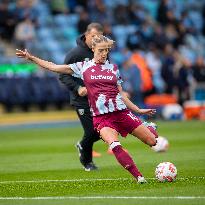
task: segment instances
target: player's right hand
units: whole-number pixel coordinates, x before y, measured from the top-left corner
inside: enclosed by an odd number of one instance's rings
[[[28,49],[22,50],[16,49],[16,55],[20,58],[30,59],[31,58],[31,54],[26,50]]]
[[[78,93],[80,97],[81,96],[82,97],[87,95],[87,91],[86,87],[81,87],[81,85],[78,89]]]

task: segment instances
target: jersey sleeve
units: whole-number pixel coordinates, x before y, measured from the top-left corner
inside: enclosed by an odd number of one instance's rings
[[[69,67],[73,70],[74,74],[73,72],[72,76],[75,77],[83,79],[82,71],[83,69],[83,62],[76,62],[78,63],[69,64]]]
[[[121,85],[123,81],[122,78],[120,74],[120,72],[117,66],[116,67],[116,73],[117,81],[117,85]]]

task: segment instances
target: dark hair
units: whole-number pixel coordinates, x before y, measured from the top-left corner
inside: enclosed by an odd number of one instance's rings
[[[86,33],[88,33],[93,29],[95,29],[99,32],[103,32],[103,26],[101,24],[97,23],[93,22],[95,23],[91,23],[87,26]]]

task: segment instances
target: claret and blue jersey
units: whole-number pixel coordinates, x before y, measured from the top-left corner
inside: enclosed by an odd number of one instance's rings
[[[91,60],[90,61],[78,62],[79,63],[69,64],[69,67],[74,71],[73,76],[83,79],[88,92],[88,97],[91,109],[93,116],[97,116],[98,115],[116,111],[126,109],[126,106],[122,99],[122,97],[119,91],[118,87],[122,82],[118,68],[116,64],[110,64],[108,60],[103,64],[98,64]]]

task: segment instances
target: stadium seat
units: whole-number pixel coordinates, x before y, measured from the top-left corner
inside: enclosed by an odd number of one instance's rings
[[[118,51],[114,52],[111,52],[109,57],[110,57],[111,62],[115,62],[117,65],[121,65],[124,60],[124,57],[122,53],[120,52],[116,52]]]
[[[113,26],[113,34],[115,35],[116,39],[116,41],[118,48],[124,48],[126,45],[125,46],[127,37],[129,34],[133,34],[136,30],[137,29],[136,26],[132,25],[126,26],[120,25],[116,25],[118,26]]]
[[[64,62],[65,54],[65,53],[59,50],[52,50],[48,53],[50,53],[50,57],[52,62],[59,64],[62,64]]]
[[[69,24],[75,27],[77,24],[79,20],[79,15],[77,14],[69,14],[68,16],[68,20]]]
[[[45,14],[41,15],[38,17],[38,23],[40,27],[52,27],[53,25],[53,20],[52,16],[48,15],[43,15]]]
[[[198,83],[194,89],[192,91],[192,99],[199,101],[205,101],[205,83]]]
[[[37,35],[38,39],[42,42],[45,41],[46,38],[46,41],[50,41],[48,40],[53,39],[54,35],[53,37],[53,33],[52,29],[51,29],[47,27],[43,28],[43,27],[37,30]]]
[[[75,27],[71,27],[67,28],[66,27],[62,29],[62,32],[65,38],[71,40],[75,40],[78,35],[77,29]]]
[[[60,14],[57,15],[53,17],[55,18],[53,19],[56,26],[61,27],[67,27],[69,25],[68,20],[69,19],[68,15]]]
[[[0,75],[0,103],[5,104],[7,102],[8,98],[8,94],[11,90],[12,86],[11,80],[9,79],[4,75]]]

